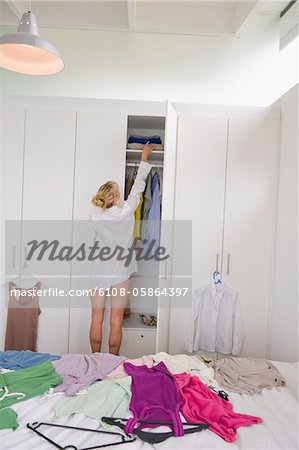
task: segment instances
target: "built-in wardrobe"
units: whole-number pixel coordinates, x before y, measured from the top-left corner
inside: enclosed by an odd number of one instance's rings
[[[278,110],[248,108],[202,107],[194,105],[177,105],[178,121],[174,220],[187,219],[192,220],[192,287],[197,287],[206,282],[213,282],[213,272],[219,270],[222,275],[222,281],[238,291],[245,330],[245,339],[242,354],[263,357],[267,354],[268,328],[270,319],[273,279],[274,245],[275,239],[280,137],[280,114]],[[180,307],[170,309],[170,322],[169,351],[173,353],[180,352],[183,347],[184,337],[190,310],[181,303]],[[179,326],[183,333],[176,333]],[[175,258],[176,247],[176,242],[173,250]]]
[[[34,239],[57,239],[75,248],[82,238],[86,238],[87,221],[91,211],[91,199],[101,184],[111,179],[118,183],[120,190],[124,192],[126,176],[130,171],[137,169],[141,156],[141,150],[127,149],[128,136],[134,133],[141,136],[160,135],[163,145],[150,156],[150,162],[161,177],[159,182],[174,183],[164,166],[165,155],[168,151],[173,154],[175,149],[171,140],[167,143],[166,104],[162,103],[97,101],[64,99],[48,99],[47,104],[40,98],[21,99],[10,97],[4,105],[2,118],[4,186],[3,192],[6,247],[6,253],[3,268],[5,283],[2,287],[2,298],[7,300],[10,279],[28,289],[30,282],[42,281],[41,288],[45,290],[55,286],[67,293],[69,289],[90,289],[90,268],[75,260],[61,263],[57,272],[57,264],[53,272],[51,265],[45,266],[46,273],[41,273],[35,262],[26,263],[27,243]],[[52,293],[39,298],[41,312],[38,323],[37,351],[59,353],[70,352],[89,352],[90,300],[87,296],[75,296],[55,297]],[[157,326],[151,327],[144,325],[139,317],[139,313],[159,315],[159,308],[157,296],[140,308],[138,295],[142,269],[138,267],[138,272],[132,276],[131,287],[134,296],[129,297],[130,314],[124,321],[121,353],[130,357],[155,352],[157,340]],[[109,308],[106,309],[104,328],[103,352],[108,350],[109,321]],[[1,338],[4,342],[7,308],[7,301],[2,302]],[[160,286],[158,267],[150,281],[150,285]],[[161,215],[165,214],[163,210],[164,200],[169,203],[173,190],[163,193]],[[169,172],[173,172],[172,165],[173,156],[168,156]]]
[[[82,236],[82,231],[90,212],[90,200],[101,184],[110,179],[115,180],[124,193],[126,174],[137,166],[141,151],[133,151],[127,148],[128,136],[132,133],[139,135],[161,135],[164,149],[151,156],[151,162],[161,173],[163,179],[161,242],[171,252],[171,259],[160,263],[154,284],[161,289],[185,285],[189,290],[188,300],[166,296],[159,296],[142,306],[142,312],[157,314],[157,327],[145,327],[139,317],[138,298],[130,298],[131,315],[124,320],[122,354],[131,357],[162,350],[174,353],[182,352],[185,329],[192,302],[192,289],[200,283],[212,280],[212,273],[216,268],[221,272],[224,281],[239,291],[246,336],[243,355],[265,356],[271,295],[271,281],[275,232],[280,123],[279,110],[269,110],[265,108],[238,108],[177,104],[173,103],[51,98],[27,98],[7,97],[4,102],[2,125],[3,135],[2,142],[4,182],[3,188],[3,221],[13,220],[6,226],[4,238],[13,229],[13,239],[9,239],[1,269],[6,281],[21,274],[26,256],[25,244],[31,239],[43,239],[34,223],[37,219],[49,222],[50,234],[60,234],[75,246]],[[90,300],[86,297],[69,297],[63,298],[40,298],[41,313],[39,318],[37,350],[50,353],[89,352]],[[88,288],[88,269],[84,271],[77,261],[62,264],[59,278],[55,273],[55,283],[65,290]],[[105,318],[103,352],[108,350],[109,307]],[[4,338],[7,305],[3,300],[1,313],[2,343]],[[51,286],[51,271],[37,276],[42,279],[45,288]],[[140,278],[137,272],[131,281],[132,287],[139,287]],[[183,267],[176,263],[185,253],[188,263]],[[7,299],[7,285],[2,288],[2,298]],[[30,264],[31,276],[36,276],[34,264]]]

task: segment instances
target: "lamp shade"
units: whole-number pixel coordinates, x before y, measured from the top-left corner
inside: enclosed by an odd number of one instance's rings
[[[12,71],[30,75],[49,75],[58,73],[65,67],[57,49],[49,42],[39,36],[35,15],[29,12],[23,14],[17,32],[11,34],[7,34],[0,37],[0,66],[4,68]]]

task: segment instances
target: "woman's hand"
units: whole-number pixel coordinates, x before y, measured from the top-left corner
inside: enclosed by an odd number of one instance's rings
[[[147,162],[149,154],[154,150],[154,144],[152,144],[148,141],[143,148],[141,159],[141,161],[143,161]]]

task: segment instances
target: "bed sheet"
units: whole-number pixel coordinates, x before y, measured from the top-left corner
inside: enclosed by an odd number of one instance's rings
[[[121,450],[154,449],[162,450],[181,449],[248,449],[298,449],[298,363],[289,363],[273,362],[287,380],[287,387],[264,390],[260,394],[249,395],[230,393],[230,400],[234,406],[235,411],[258,416],[263,419],[263,423],[249,427],[243,427],[238,430],[236,442],[228,444],[215,434],[208,430],[178,438],[171,438],[154,446],[137,440],[123,445],[109,447]],[[28,422],[50,422],[83,427],[98,428],[98,422],[79,414],[53,420],[53,409],[63,394],[58,394],[51,396],[44,394],[44,395],[13,406],[18,414],[19,427],[16,431],[6,430],[0,431],[0,450],[49,450],[56,448],[25,427]],[[101,436],[96,436],[91,433],[49,428],[44,430],[48,435],[53,437],[61,446],[75,445],[79,448],[90,447],[104,443],[111,442],[111,438],[107,439]]]

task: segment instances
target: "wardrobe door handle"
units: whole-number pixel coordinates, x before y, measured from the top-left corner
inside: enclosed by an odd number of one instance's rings
[[[228,253],[227,256],[227,275],[231,274],[230,273],[230,253]]]
[[[165,267],[164,276],[164,280],[167,280],[167,258],[165,261]]]
[[[25,245],[24,248],[24,266],[26,266],[27,258],[27,245]]]
[[[217,273],[219,270],[218,271],[219,265],[219,255],[217,252],[216,257],[216,269]]]
[[[13,245],[12,250],[12,268],[15,268],[15,264],[16,260],[15,262],[16,251],[16,247],[17,246]]]

